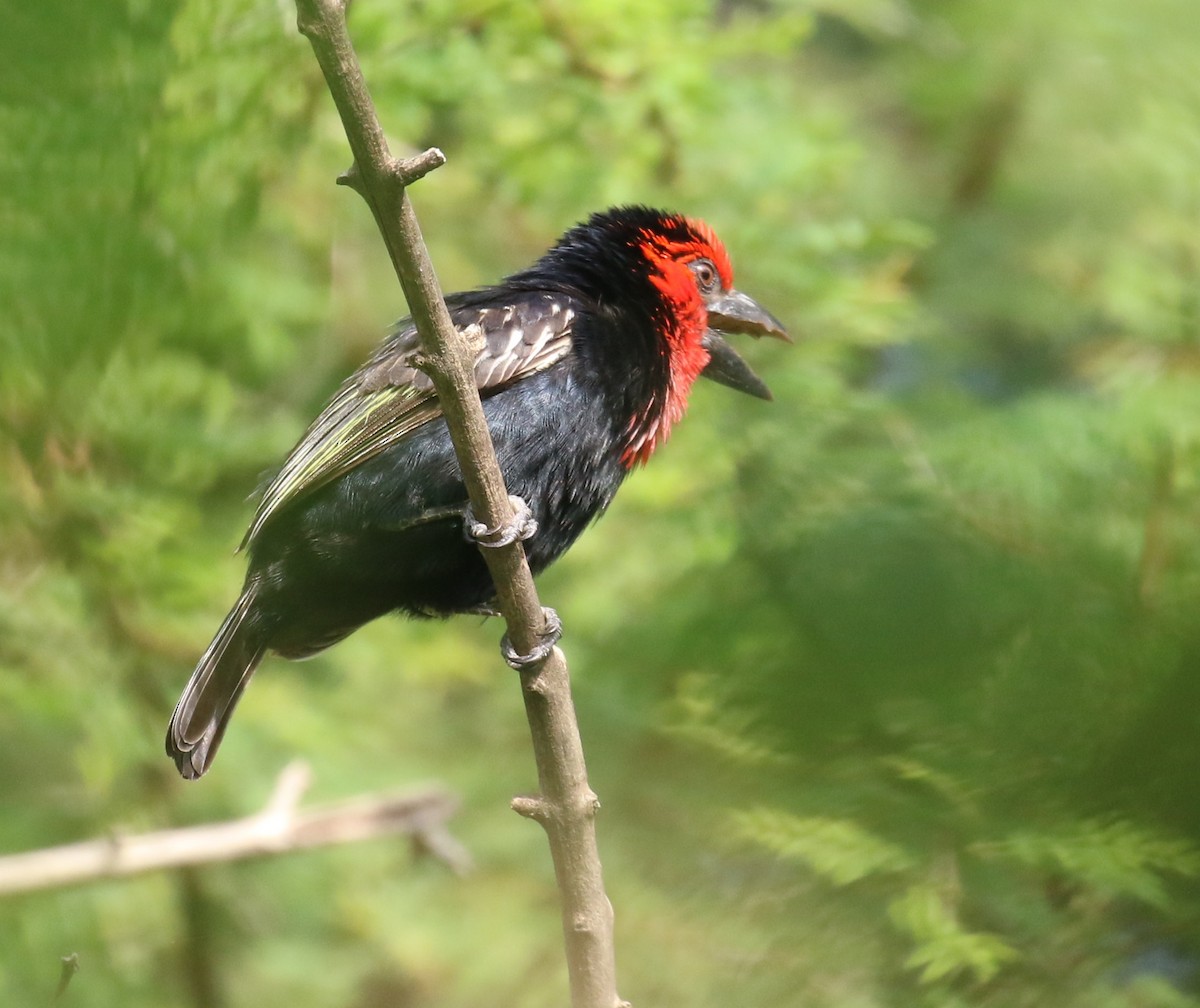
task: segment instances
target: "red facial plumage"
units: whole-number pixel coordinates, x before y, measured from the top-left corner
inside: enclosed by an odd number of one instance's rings
[[[707,313],[704,302],[688,264],[705,258],[716,267],[723,288],[733,288],[733,269],[724,246],[706,222],[682,217],[672,217],[672,232],[683,232],[689,235],[683,239],[656,229],[643,229],[639,234],[639,247],[650,266],[649,279],[658,292],[664,307],[661,333],[669,358],[668,385],[661,393],[662,399],[648,404],[646,412],[632,419],[629,440],[621,459],[627,467],[646,463],[654,451],[668,437],[673,426],[685,413],[691,388],[711,358],[701,341],[707,329]]]

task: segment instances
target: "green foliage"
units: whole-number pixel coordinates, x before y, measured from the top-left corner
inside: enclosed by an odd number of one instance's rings
[[[1166,882],[1170,876],[1196,877],[1200,870],[1200,853],[1190,844],[1129,823],[1119,821],[1111,823],[1086,822],[1069,831],[1020,832],[998,846],[997,853],[1031,867],[1060,874],[1068,884],[1081,887],[1109,899],[1129,898],[1162,908],[1171,902]]]
[[[902,849],[871,834],[852,820],[814,816],[800,817],[762,807],[734,812],[732,819],[733,835],[744,840],[751,840],[783,859],[801,862],[835,885],[845,885],[877,873],[895,871],[909,867],[911,861]]]
[[[922,983],[930,983],[952,977],[959,973],[969,973],[978,983],[985,983],[996,975],[1003,964],[1018,957],[1017,951],[992,934],[966,932],[947,907],[940,893],[931,885],[914,885],[889,905],[888,912],[897,927],[911,935],[917,946],[905,961],[905,966],[919,970]]]
[[[1194,771],[1200,553],[1198,323],[1200,101],[1191,6],[1178,0],[1047,5],[840,0],[837,4],[436,1],[400,6],[355,0],[351,25],[394,146],[438,144],[451,159],[413,192],[443,282],[454,289],[485,282],[526,262],[566,225],[604,204],[631,199],[708,217],[730,245],[740,283],[790,324],[798,346],[748,349],[777,396],[769,407],[705,386],[669,446],[626,486],[611,513],[542,584],[565,619],[617,919],[622,992],[636,1003],[854,1008],[1177,1008],[1197,1004],[1199,795]],[[25,897],[0,904],[0,1003],[47,1003],[67,952],[82,962],[66,998],[90,1005],[561,1005],[564,987],[552,880],[541,835],[504,810],[509,796],[535,786],[516,686],[495,670],[494,627],[381,621],[301,669],[269,662],[250,690],[214,774],[193,788],[176,781],[158,746],[176,692],[236,589],[247,494],[403,308],[366,209],[331,180],[349,161],[323,82],[287,4],[109,1],[14,7],[0,45],[0,849],[9,850],[245,814],[265,799],[278,768],[297,753],[313,761],[318,800],[437,777],[464,794],[458,830],[480,867],[464,881],[383,843]]]

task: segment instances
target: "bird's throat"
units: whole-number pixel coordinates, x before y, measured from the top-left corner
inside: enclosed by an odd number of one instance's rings
[[[667,381],[665,394],[654,393],[629,425],[622,461],[629,468],[645,463],[668,436],[673,426],[685,413],[691,388],[709,361],[710,355],[701,342],[707,327],[706,312],[687,267],[651,271],[650,280],[658,290],[664,309],[658,321],[660,351],[665,357]]]

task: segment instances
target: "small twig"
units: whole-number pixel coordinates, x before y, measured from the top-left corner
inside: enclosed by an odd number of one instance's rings
[[[403,162],[391,157],[346,29],[344,0],[297,0],[299,30],[309,39],[340,115],[354,159],[354,167],[338,180],[359,192],[371,208],[407,300],[422,346],[422,368],[432,380],[455,449],[474,516],[487,529],[507,528],[515,516],[493,448],[473,374],[475,348],[452,325],[405,186],[445,160],[435,149]],[[561,650],[552,647],[545,658],[520,671],[541,789],[535,818],[546,828],[562,902],[562,917],[573,1008],[614,1008],[624,1004],[616,993],[612,910],[603,887],[593,819],[599,803],[590,789],[570,691],[568,668]],[[515,655],[534,655],[548,628],[519,536],[504,545],[481,550],[497,591],[497,604],[507,623],[507,639]],[[520,798],[513,806],[528,815],[533,807]]]
[[[388,159],[387,171],[402,185],[406,187],[447,162],[445,154],[439,148],[430,148],[408,159]],[[355,164],[336,178],[337,184],[347,186],[366,198],[361,177]]]
[[[1155,457],[1150,489],[1150,496],[1143,524],[1142,545],[1138,563],[1137,584],[1138,600],[1147,611],[1154,606],[1162,579],[1171,559],[1168,529],[1171,501],[1177,477],[1175,456],[1170,443],[1165,442],[1159,446]]]
[[[59,981],[51,1003],[55,1005],[60,1003],[72,979],[79,969],[79,957],[77,953],[72,953],[61,958],[61,968]]]
[[[281,773],[270,799],[260,812],[238,820],[131,835],[120,835],[0,857],[0,896],[59,887],[102,879],[135,875],[157,870],[240,859],[353,842],[386,835],[411,834],[421,848],[441,858],[457,873],[470,866],[466,853],[446,832],[445,822],[457,808],[457,798],[437,789],[406,794],[367,796],[302,810],[297,805],[311,778],[306,765],[294,762]]]

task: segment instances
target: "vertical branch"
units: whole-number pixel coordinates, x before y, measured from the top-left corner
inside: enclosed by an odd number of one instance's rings
[[[557,648],[552,658],[534,673],[522,673],[522,687],[539,776],[540,795],[515,797],[511,805],[516,812],[539,822],[547,832],[562,905],[564,934],[574,1005],[620,1006],[627,1004],[616,997],[613,949],[613,911],[603,886],[593,819],[600,803],[588,785],[584,755],[570,691],[568,668]]]
[[[61,1002],[72,979],[79,969],[79,957],[77,953],[71,953],[61,958],[61,969],[59,982],[53,997],[52,1004],[57,1005]]]
[[[177,895],[183,912],[185,940],[180,958],[180,969],[193,1006],[197,1008],[222,1008],[226,1003],[214,960],[213,937],[216,931],[212,905],[195,868],[188,868],[178,873]]]
[[[371,208],[402,287],[422,343],[422,368],[431,378],[450,432],[474,513],[490,529],[510,524],[514,516],[488,431],[473,373],[475,350],[453,327],[405,187],[446,160],[435,148],[406,161],[392,158],[346,29],[345,0],[296,0],[299,31],[309,39],[339,112],[354,158],[354,166],[340,180],[360,193]],[[611,906],[604,892],[593,822],[598,803],[588,784],[564,654],[555,647],[546,659],[520,673],[542,794],[514,800],[513,809],[540,822],[547,832],[560,893],[573,1008],[617,1008],[623,1004],[616,992]],[[547,626],[521,541],[483,550],[514,651],[525,654],[533,652]]]

